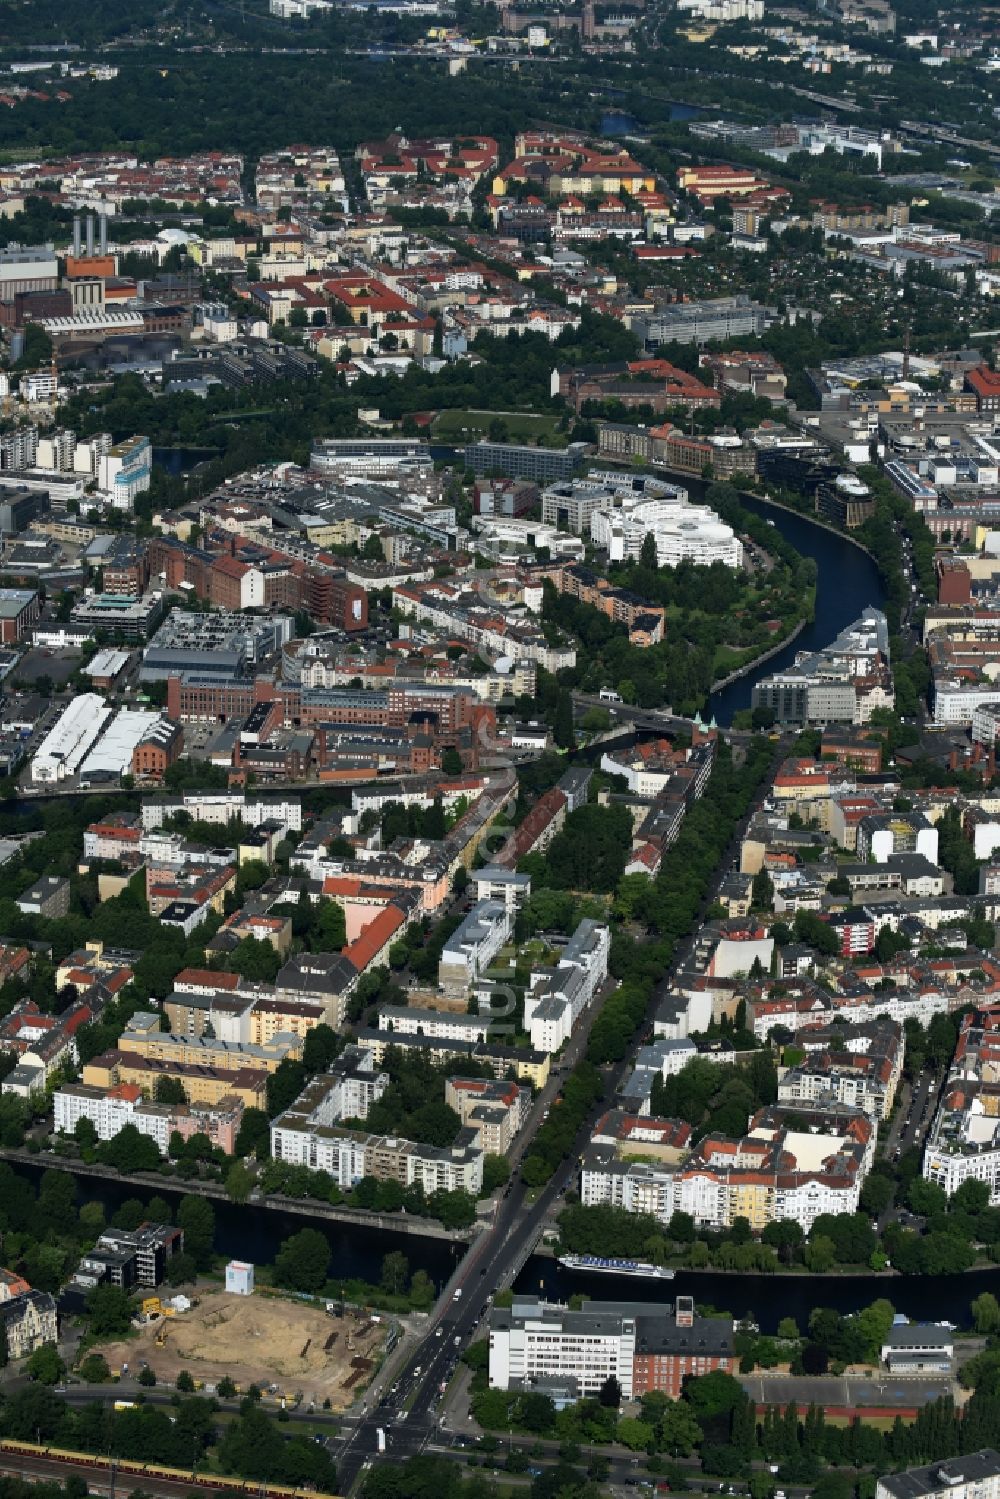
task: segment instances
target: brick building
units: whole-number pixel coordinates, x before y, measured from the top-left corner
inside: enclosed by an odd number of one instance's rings
[[[131,536],[123,535],[115,538],[101,562],[103,582],[103,592],[107,595],[141,598],[149,582],[149,561],[145,546],[142,542]]]
[[[1000,411],[1000,371],[991,370],[987,365],[981,365],[969,370],[965,377],[965,387],[976,396],[977,410],[981,413],[995,413]]]
[[[179,759],[183,749],[184,739],[183,730],[179,724],[161,718],[134,748],[131,763],[131,772],[134,776],[147,780],[162,780],[168,767]]]
[[[971,603],[972,593],[972,582],[971,573],[967,563],[963,558],[956,556],[944,556],[937,560],[938,603],[946,606],[963,605]]]
[[[733,1325],[728,1319],[695,1316],[693,1297],[677,1296],[673,1317],[662,1315],[637,1318],[632,1370],[632,1396],[634,1400],[654,1391],[673,1399],[680,1398],[685,1378],[707,1374],[717,1370],[731,1374],[735,1372],[736,1363],[733,1344]]]
[[[38,593],[33,589],[0,588],[0,641],[5,645],[14,644],[22,640],[39,618],[40,602]]]

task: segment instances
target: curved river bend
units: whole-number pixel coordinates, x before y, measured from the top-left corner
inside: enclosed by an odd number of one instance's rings
[[[801,555],[813,558],[817,565],[815,617],[788,647],[711,697],[708,711],[722,727],[731,724],[734,713],[750,707],[754,682],[792,664],[797,653],[821,648],[829,643],[867,607],[884,608],[885,594],[875,563],[867,553],[839,533],[829,531],[798,514],[741,493],[741,502],[745,508],[770,522]]]

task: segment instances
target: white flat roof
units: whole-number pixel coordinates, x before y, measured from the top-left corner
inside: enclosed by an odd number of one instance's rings
[[[86,669],[86,674],[91,677],[115,676],[125,667],[130,658],[130,652],[108,648],[100,651],[92,658]]]
[[[158,711],[121,710],[83,762],[80,768],[81,777],[98,772],[120,774],[131,766],[132,751],[162,715]]]

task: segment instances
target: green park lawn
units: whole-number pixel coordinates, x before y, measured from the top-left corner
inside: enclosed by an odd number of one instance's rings
[[[432,436],[437,440],[458,443],[478,440],[487,436],[491,422],[498,418],[504,423],[511,441],[525,443],[539,443],[544,446],[565,446],[565,436],[558,432],[558,418],[557,414],[511,413],[498,413],[486,410],[452,409],[439,412],[433,423]]]

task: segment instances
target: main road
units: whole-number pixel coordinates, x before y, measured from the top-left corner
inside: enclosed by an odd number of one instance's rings
[[[564,1164],[546,1186],[534,1196],[516,1174],[495,1210],[494,1218],[467,1254],[440,1299],[423,1338],[410,1351],[388,1389],[371,1400],[338,1455],[338,1489],[349,1495],[364,1467],[381,1451],[396,1459],[414,1455],[429,1445],[441,1419],[436,1408],[454,1370],[459,1353],[485,1325],[494,1292],[511,1284],[536,1245],[548,1214],[575,1177],[575,1161],[589,1143],[594,1123],[618,1089],[632,1065],[635,1046],[621,1062],[604,1068],[604,1096],[583,1121]],[[774,766],[731,839],[698,914],[701,920],[727,873],[744,827],[761,805]],[[600,1009],[599,1000],[592,1005],[571,1040],[563,1065],[572,1068],[583,1054],[590,1027]],[[517,1149],[522,1155],[540,1121],[544,1101],[539,1100]],[[694,949],[697,930],[677,947],[673,968],[683,967]],[[650,1013],[663,993],[661,984],[651,999]],[[775,762],[783,751],[777,747]]]

